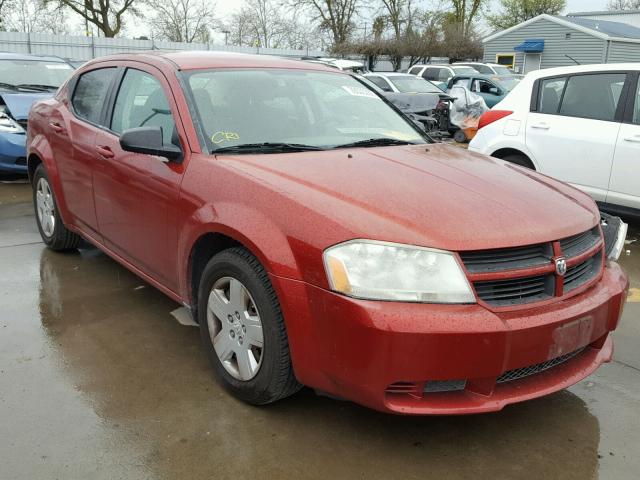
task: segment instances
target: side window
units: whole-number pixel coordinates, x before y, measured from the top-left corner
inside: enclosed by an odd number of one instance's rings
[[[640,125],[640,82],[639,80],[638,84],[635,97],[634,110],[633,118],[632,120],[634,124],[639,125]]]
[[[423,78],[430,80],[438,80],[438,77],[440,69],[438,68],[426,68],[423,74]]]
[[[448,82],[452,77],[452,73],[446,68],[441,68],[439,72],[438,79],[439,81],[444,82]]]
[[[382,78],[378,76],[368,76],[367,78],[373,83],[384,91],[389,92],[393,91],[392,90],[392,89],[385,79]]]
[[[408,72],[408,73],[413,75],[417,75],[419,74],[422,67],[417,66],[413,66]]]
[[[485,80],[481,79],[476,79],[473,83],[473,87],[472,91],[485,94],[490,94],[497,95],[499,90],[496,86],[489,82]]]
[[[555,114],[558,112],[559,105],[566,82],[566,78],[554,78],[543,80],[540,83],[538,113]]]
[[[167,99],[159,81],[150,74],[136,69],[128,69],[121,83],[116,100],[111,121],[111,130],[117,133],[121,133],[130,128],[149,126],[159,126],[162,130],[164,144],[172,143],[175,125]]]
[[[577,75],[569,78],[562,101],[560,114],[570,116],[591,119],[610,121],[614,120],[622,88],[618,88],[620,84],[624,84],[626,77],[625,73],[603,73],[601,74]]]
[[[76,115],[93,123],[99,124],[103,107],[106,101],[107,92],[116,70],[114,67],[109,67],[90,71],[81,75],[76,84],[71,102]]]

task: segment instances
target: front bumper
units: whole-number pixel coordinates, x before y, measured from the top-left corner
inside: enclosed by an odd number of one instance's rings
[[[273,284],[278,292],[286,322],[295,374],[301,383],[334,396],[347,399],[381,411],[408,414],[460,414],[498,411],[506,405],[545,395],[565,388],[588,376],[601,364],[611,359],[613,348],[609,333],[617,327],[628,288],[628,279],[616,263],[608,263],[601,280],[580,295],[551,304],[506,312],[494,312],[478,305],[432,305],[356,300],[298,281],[272,276]],[[542,363],[584,348],[582,352],[564,363],[525,378],[497,384],[496,380],[505,372]],[[422,393],[427,381],[466,380],[464,390],[452,392]],[[397,384],[410,386],[404,392],[392,387]]]
[[[27,173],[26,156],[26,147],[25,149],[26,135],[23,133],[0,133],[0,173]]]

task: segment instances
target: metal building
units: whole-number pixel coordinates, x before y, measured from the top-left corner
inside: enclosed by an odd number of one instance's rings
[[[483,39],[484,47],[484,61],[512,66],[517,71],[523,74],[536,69],[580,64],[616,63],[623,62],[640,62],[640,28],[625,23],[578,17],[566,17],[543,14],[505,30],[493,34]]]

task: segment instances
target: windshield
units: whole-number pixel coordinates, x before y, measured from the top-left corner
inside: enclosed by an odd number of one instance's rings
[[[513,75],[514,73],[513,71],[506,67],[498,66],[494,66],[493,68],[496,74],[506,76]]]
[[[401,93],[443,93],[441,89],[426,80],[410,75],[405,76],[391,76],[387,77],[396,87]]]
[[[480,73],[484,74],[488,74],[490,75],[494,73],[492,69],[489,67],[485,65],[479,64],[475,64],[471,65],[466,65]]]
[[[426,143],[425,138],[404,118],[373,92],[349,74],[274,69],[244,70],[214,70],[187,72],[187,82],[198,113],[196,119],[205,135],[210,151],[242,145],[268,144],[284,144],[324,148],[333,148],[351,143],[375,139],[389,139],[411,143]]]
[[[44,87],[51,87],[51,89],[57,89],[68,77],[73,72],[73,68],[66,63],[37,60],[24,60],[9,59],[5,60],[0,60],[0,77],[2,84],[0,87],[9,88],[13,86],[18,86],[25,89],[44,89]]]
[[[454,66],[452,67],[456,75],[470,74],[474,74],[478,73],[477,70],[471,67],[465,66]]]

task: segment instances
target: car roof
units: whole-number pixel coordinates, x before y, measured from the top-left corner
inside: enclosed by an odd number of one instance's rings
[[[62,63],[67,63],[67,61],[59,57],[53,56],[36,55],[30,54],[26,54],[7,52],[0,52],[0,60],[17,60],[30,61],[44,61]]]
[[[416,76],[407,73],[397,72],[370,72],[364,75],[376,75],[386,77],[409,77],[413,78]]]
[[[580,65],[560,67],[551,68],[533,71],[525,75],[530,78],[537,78],[568,74],[579,73],[617,71],[623,70],[634,71],[640,71],[640,63],[613,63],[609,64],[596,64]]]
[[[148,52],[110,55],[93,60],[86,65],[107,61],[133,61],[137,60],[157,65],[169,65],[178,70],[187,70],[217,68],[277,68],[313,70],[337,73],[340,71],[324,64],[308,61],[287,59],[275,56],[213,51],[189,51],[169,52],[156,51]]]

